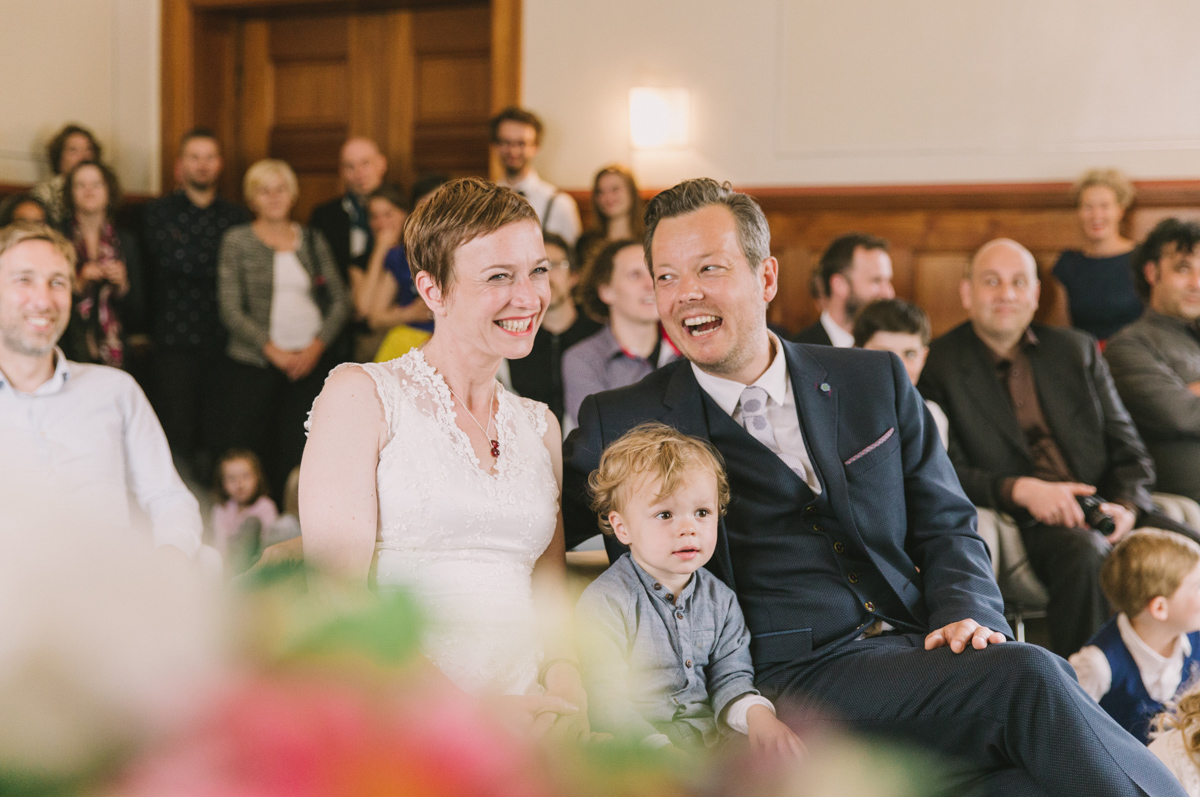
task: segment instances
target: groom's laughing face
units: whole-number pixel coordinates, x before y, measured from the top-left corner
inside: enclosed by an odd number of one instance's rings
[[[687,214],[663,219],[657,224],[651,245],[652,267],[659,313],[668,334],[687,358],[709,373],[735,380],[767,346],[766,307],[777,291],[777,262],[769,257],[752,270],[739,243],[736,221],[732,212],[724,205],[711,205]]]

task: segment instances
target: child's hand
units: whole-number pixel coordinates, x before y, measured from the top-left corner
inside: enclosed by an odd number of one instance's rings
[[[747,712],[747,722],[751,747],[755,752],[787,758],[798,758],[806,752],[804,744],[789,727],[779,720],[771,710],[763,705],[752,705]]]

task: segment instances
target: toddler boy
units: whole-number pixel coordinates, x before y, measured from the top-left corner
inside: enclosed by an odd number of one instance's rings
[[[731,733],[746,734],[755,749],[794,755],[802,751],[801,741],[775,716],[772,704],[755,690],[748,632],[734,592],[703,567],[714,553],[719,517],[730,495],[719,455],[709,445],[660,424],[642,424],[607,448],[590,480],[594,504],[603,529],[631,548],[583,592],[577,611],[581,628],[581,661],[593,730],[637,737],[652,746],[672,745],[685,751],[716,747]]]
[[[1086,646],[1069,658],[1081,685],[1119,723],[1146,744],[1151,720],[1192,681],[1200,669],[1200,573],[1200,546],[1181,535],[1157,530],[1143,530],[1130,534],[1113,549],[1102,566],[1100,578],[1103,591],[1119,614],[1103,626]]]

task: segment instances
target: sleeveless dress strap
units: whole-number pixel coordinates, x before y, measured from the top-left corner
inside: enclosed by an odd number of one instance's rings
[[[340,371],[351,368],[359,368],[370,375],[375,384],[377,396],[382,406],[389,439],[394,435],[395,411],[399,398],[399,388],[395,375],[386,363],[342,363],[331,370],[326,378],[325,383]],[[311,408],[304,426],[307,435],[311,431],[312,415]],[[319,395],[314,401],[313,408],[319,399]]]

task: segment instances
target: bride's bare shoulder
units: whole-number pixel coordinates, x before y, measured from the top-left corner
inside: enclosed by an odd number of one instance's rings
[[[368,421],[381,425],[385,424],[385,412],[377,382],[379,377],[374,376],[361,364],[344,364],[335,369],[326,380],[323,388],[314,405],[311,424],[315,427],[336,418],[339,430]],[[395,378],[390,372],[384,378]]]

